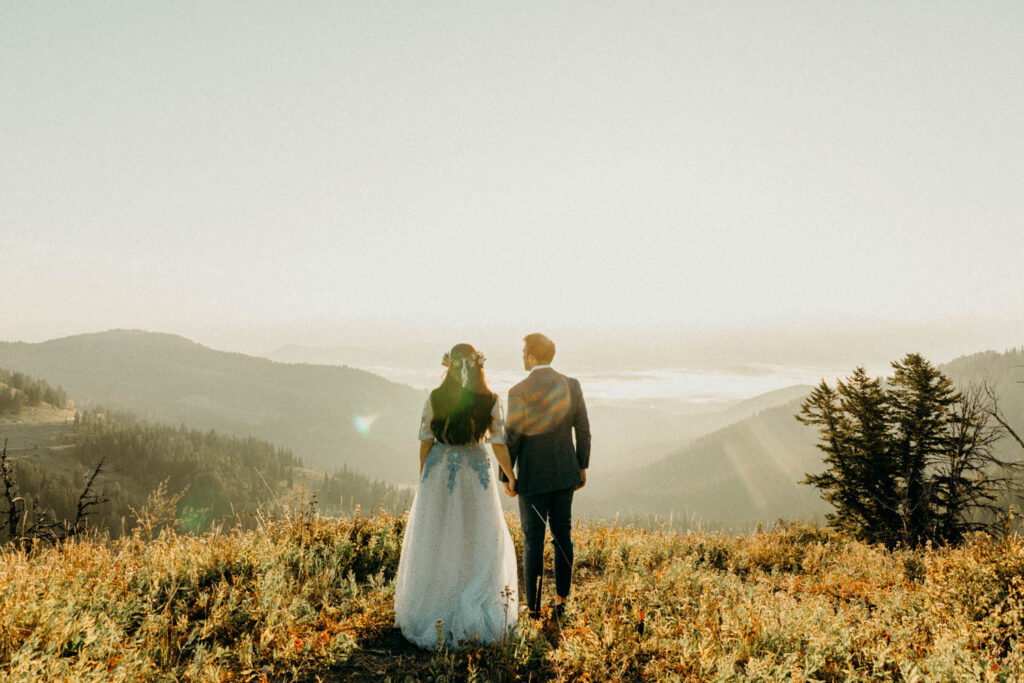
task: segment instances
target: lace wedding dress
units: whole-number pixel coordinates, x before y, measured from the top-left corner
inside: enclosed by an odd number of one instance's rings
[[[502,639],[518,620],[517,564],[514,547],[499,501],[499,481],[490,457],[483,444],[451,446],[436,441],[427,456],[405,530],[395,586],[395,622],[408,640],[423,648],[447,647],[453,649],[469,643],[488,644]],[[505,443],[504,423],[499,397],[494,405],[488,443]],[[429,427],[432,413],[429,397],[421,420],[420,439],[434,438]]]

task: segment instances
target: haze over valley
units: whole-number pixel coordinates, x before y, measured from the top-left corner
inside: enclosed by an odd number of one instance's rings
[[[260,439],[293,454],[307,473],[297,479],[316,489],[319,473],[334,475],[343,470],[399,489],[380,489],[389,506],[406,506],[410,500],[396,492],[416,482],[416,430],[426,390],[397,383],[363,370],[337,365],[278,362],[243,354],[213,350],[179,336],[135,330],[115,330],[36,343],[0,343],[0,368],[23,372],[64,388],[79,409],[125,410],[149,421]],[[702,402],[689,397],[595,398],[589,410],[594,441],[589,485],[579,496],[579,514],[584,517],[624,519],[716,528],[744,528],[782,518],[816,521],[828,509],[815,488],[796,484],[806,474],[822,470],[816,432],[793,419],[811,386],[799,383],[738,400],[735,396]],[[987,379],[997,389],[1007,416],[1024,416],[1024,374],[1024,351],[990,352],[958,358],[942,367],[963,386]],[[30,429],[8,417],[0,427],[19,436],[11,454],[29,454],[66,475],[71,465],[60,459],[61,429],[74,413],[64,410]],[[1005,444],[1007,457],[1017,459],[1012,442]],[[52,455],[39,459],[39,442]]]

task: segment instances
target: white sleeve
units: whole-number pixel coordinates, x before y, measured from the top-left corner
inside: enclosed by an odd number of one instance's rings
[[[432,431],[431,424],[433,417],[432,405],[430,397],[428,396],[423,409],[419,432],[419,440],[431,440],[436,438]]]
[[[502,404],[500,396],[496,396],[494,405],[491,412],[491,423],[488,429],[488,435],[487,442],[493,444],[507,444],[507,437]]]

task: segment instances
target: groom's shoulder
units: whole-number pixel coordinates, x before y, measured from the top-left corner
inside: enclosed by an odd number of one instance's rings
[[[578,394],[582,394],[582,390],[581,385],[578,379],[574,377],[563,375],[565,380],[573,392]]]
[[[531,372],[508,391],[510,396],[536,390],[550,382],[551,377],[561,377],[561,375],[549,368],[543,371],[539,370]]]
[[[524,392],[530,386],[531,382],[532,374],[530,374],[513,386],[511,388],[509,391],[509,396],[516,394]]]

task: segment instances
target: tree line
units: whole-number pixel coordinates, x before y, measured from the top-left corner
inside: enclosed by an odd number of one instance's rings
[[[5,385],[0,387],[0,414],[17,414],[26,406],[35,406],[45,402],[57,408],[67,407],[68,397],[65,391],[59,387],[53,387],[44,380],[37,380],[22,372],[12,372],[0,367],[0,384]]]
[[[382,508],[397,515],[410,507],[413,495],[413,490],[398,487],[384,481],[374,480],[352,470],[346,465],[332,474],[323,474],[322,479],[319,483],[312,486],[322,511],[330,515],[349,515],[358,507],[365,509]]]

